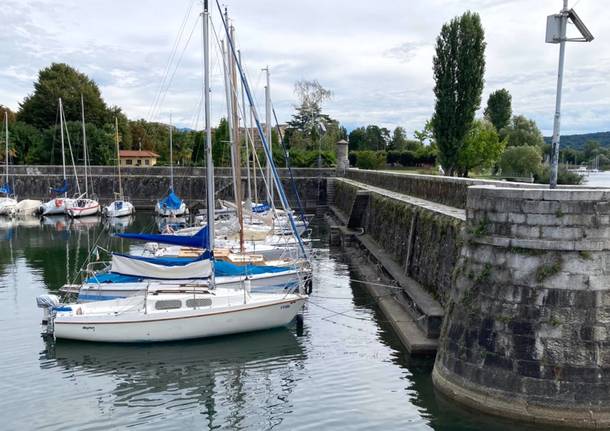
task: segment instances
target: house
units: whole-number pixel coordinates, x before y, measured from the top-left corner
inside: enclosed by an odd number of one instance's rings
[[[155,152],[143,150],[120,150],[119,154],[121,166],[152,166],[156,165],[159,155]]]

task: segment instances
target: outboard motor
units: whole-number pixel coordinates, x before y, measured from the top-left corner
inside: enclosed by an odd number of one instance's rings
[[[41,323],[43,326],[43,332],[50,335],[53,331],[52,319],[54,314],[54,309],[60,305],[60,302],[58,296],[51,294],[44,294],[36,297],[37,307],[43,309],[43,318]]]

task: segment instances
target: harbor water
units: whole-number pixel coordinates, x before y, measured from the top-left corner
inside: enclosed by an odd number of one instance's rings
[[[0,219],[0,362],[0,408],[3,430],[187,430],[238,429],[253,430],[481,430],[492,431],[541,429],[467,411],[441,398],[433,389],[431,378],[433,358],[410,359],[369,296],[338,250],[328,248],[328,226],[318,219],[314,223],[313,246],[316,250],[314,290],[306,309],[304,332],[298,335],[294,324],[284,329],[198,341],[144,345],[110,345],[70,342],[45,342],[40,335],[41,310],[36,308],[35,298],[39,294],[56,291],[62,285],[73,280],[88,253],[96,245],[135,252],[139,246],[110,237],[114,230],[140,231],[154,227],[154,219],[148,214],[138,214],[136,219],[117,226],[104,225],[95,218],[71,222],[61,218],[16,220]]]

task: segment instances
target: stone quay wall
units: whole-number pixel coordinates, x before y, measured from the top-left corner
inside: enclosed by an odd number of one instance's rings
[[[121,168],[123,192],[139,209],[152,209],[157,201],[166,194],[170,184],[170,167],[156,167],[139,167]],[[10,180],[14,185],[15,192],[20,199],[50,199],[50,187],[59,187],[63,180],[63,168],[59,166],[10,166]],[[297,168],[292,170],[298,192],[305,207],[310,209],[326,202],[326,183],[327,177],[334,174],[334,169],[321,169]],[[205,186],[205,169],[189,167],[174,167],[174,190],[190,206],[205,206],[206,199]],[[106,204],[114,200],[114,193],[118,192],[118,180],[116,167],[108,166],[92,166],[90,170],[93,189],[101,203]],[[215,168],[215,185],[218,199],[233,198],[233,180],[230,168]],[[278,169],[280,176],[291,205],[296,206],[296,198],[287,169]],[[66,167],[66,174],[72,186],[69,195],[77,194],[74,177],[74,168]],[[259,174],[257,179],[259,201],[265,200],[265,186]],[[76,169],[81,187],[84,192],[84,169],[79,165]],[[245,168],[242,172],[244,196],[247,182]],[[276,192],[275,201],[279,204]]]
[[[468,190],[466,226],[463,245],[454,273],[453,287],[446,312],[433,374],[434,386],[449,397],[469,406],[499,415],[539,422],[591,428],[610,427],[610,191],[579,189],[528,189],[475,186]]]
[[[462,219],[396,197],[372,192],[363,225],[364,232],[370,235],[400,265],[404,273],[420,283],[422,287],[443,305],[448,299],[452,284],[452,275],[461,247],[460,231],[464,223]],[[334,205],[345,214],[349,216],[358,190],[365,190],[348,182],[337,179],[335,183],[335,192]]]

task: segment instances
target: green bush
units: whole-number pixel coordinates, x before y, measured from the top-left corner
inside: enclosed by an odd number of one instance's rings
[[[560,166],[558,170],[557,181],[558,184],[567,185],[577,185],[581,184],[584,177],[574,172],[569,172],[565,166]],[[546,165],[540,169],[539,172],[534,174],[534,178],[536,183],[544,184],[548,184],[550,181],[550,165]]]
[[[383,151],[360,151],[357,157],[357,167],[361,169],[378,169],[384,166],[386,161],[386,153]]]

